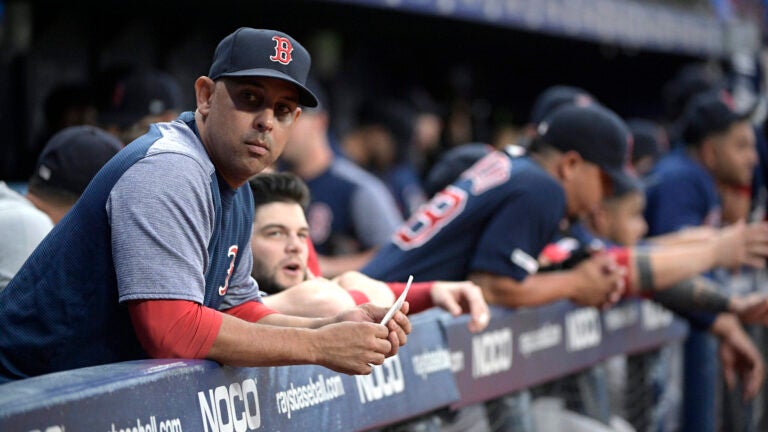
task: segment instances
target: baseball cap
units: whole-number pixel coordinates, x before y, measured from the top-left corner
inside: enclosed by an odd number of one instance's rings
[[[49,187],[68,192],[80,196],[92,179],[105,163],[121,150],[122,144],[116,137],[100,129],[90,126],[73,126],[64,129],[56,134],[48,141],[39,157],[32,177],[31,182],[38,182]]]
[[[709,136],[727,131],[735,123],[748,120],[750,113],[736,113],[730,94],[724,90],[715,89],[698,94],[692,98],[686,107],[678,125],[681,137],[687,145],[697,146]]]
[[[722,79],[717,72],[713,70],[705,64],[694,63],[685,66],[678,71],[676,75],[665,84],[662,90],[662,96],[665,106],[667,117],[670,121],[675,121],[683,114],[686,106],[693,97],[698,94],[716,88],[722,88],[724,83]]]
[[[150,115],[157,115],[170,111],[178,111],[181,104],[181,88],[176,79],[168,73],[151,70],[144,70],[129,75],[123,79],[118,80],[111,89],[106,107],[100,115],[101,124],[115,124],[122,129],[126,128],[136,123],[144,117]]]
[[[669,146],[667,137],[665,131],[661,126],[650,120],[639,118],[635,118],[627,120],[627,125],[633,136],[632,159],[634,161],[647,156],[651,157],[655,159],[667,150]]]
[[[311,57],[304,47],[287,34],[273,30],[241,27],[223,39],[216,48],[213,61],[208,74],[209,78],[215,80],[221,77],[268,77],[280,79],[295,84],[299,90],[299,104],[314,108],[318,103],[316,96],[305,86],[311,63]]]
[[[545,90],[536,98],[530,115],[529,122],[535,125],[543,120],[556,109],[564,105],[568,105],[573,104],[582,106],[596,103],[596,99],[587,91],[577,87],[562,85],[556,85],[550,87]]]
[[[537,132],[541,141],[562,151],[576,151],[586,160],[595,164],[612,179],[614,196],[639,188],[640,181],[630,168],[629,159],[632,136],[624,121],[617,115],[608,109],[596,104],[584,106],[566,105],[556,110],[538,125]]]

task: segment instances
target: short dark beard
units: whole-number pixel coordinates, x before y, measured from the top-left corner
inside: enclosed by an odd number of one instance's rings
[[[258,260],[254,259],[251,276],[256,280],[259,286],[259,290],[269,294],[276,294],[288,288],[279,284],[275,279],[274,274],[267,274],[270,272]]]

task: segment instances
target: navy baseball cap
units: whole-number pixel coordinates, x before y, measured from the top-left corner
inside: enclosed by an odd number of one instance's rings
[[[681,137],[687,145],[697,146],[709,136],[725,132],[735,123],[749,120],[749,113],[739,113],[735,111],[733,101],[728,91],[715,89],[698,94],[692,98],[686,107],[678,125]]]
[[[52,136],[45,146],[38,159],[34,172],[30,181],[80,196],[101,167],[122,149],[122,143],[114,136],[100,129],[90,126],[73,126],[64,129]]]
[[[628,119],[627,124],[633,136],[632,159],[634,161],[644,157],[649,157],[656,159],[662,155],[669,147],[669,145],[666,133],[661,126],[650,120],[640,118]]]
[[[632,136],[625,122],[617,115],[608,109],[596,104],[584,106],[566,105],[556,110],[538,125],[537,131],[540,140],[549,145],[562,151],[576,151],[584,159],[597,165],[613,181],[613,194],[618,195],[638,188],[641,183],[630,167],[629,156],[631,154]]]
[[[307,50],[295,40],[287,34],[273,30],[241,27],[221,41],[215,50],[213,62],[207,76],[214,80],[223,77],[268,77],[280,79],[296,85],[299,91],[299,104],[309,107],[315,107],[319,104],[316,97],[306,86],[306,81],[310,70],[311,58]]]
[[[529,122],[535,125],[542,121],[550,114],[562,106],[571,104],[584,106],[596,103],[596,99],[587,91],[577,87],[561,85],[557,85],[549,87],[545,90],[536,98],[530,115]]]
[[[694,63],[685,66],[677,72],[675,76],[665,84],[662,90],[662,96],[665,106],[667,117],[670,121],[676,121],[684,112],[686,107],[694,96],[712,89],[717,89],[725,87],[721,76],[705,64]]]
[[[150,70],[146,70],[131,74],[124,79],[118,80],[111,90],[107,107],[100,115],[99,120],[104,125],[114,124],[123,129],[129,127],[149,115],[159,115],[169,111],[180,111],[182,95],[181,87],[173,76],[165,72]]]

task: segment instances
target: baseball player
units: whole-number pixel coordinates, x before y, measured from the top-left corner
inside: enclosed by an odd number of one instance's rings
[[[291,37],[278,31],[240,28],[219,42],[209,73],[195,80],[197,111],[184,113],[175,122],[154,124],[148,133],[126,147],[99,172],[70,213],[51,232],[0,295],[0,380],[10,380],[66,369],[148,357],[208,358],[229,365],[256,366],[314,363],[345,373],[366,374],[405,344],[410,328],[407,303],[385,327],[378,323],[387,311],[368,304],[322,320],[281,315],[261,304],[257,283],[250,277],[252,258],[249,245],[253,218],[253,199],[246,181],[278,158],[303,105],[312,107],[318,102],[304,84],[310,65],[309,53]]]
[[[536,257],[556,233],[563,218],[583,215],[599,204],[613,182],[631,182],[630,175],[624,171],[629,133],[621,119],[604,107],[571,105],[560,108],[546,121],[540,124],[538,137],[533,143],[530,156],[514,158],[503,152],[493,152],[476,163],[455,182],[433,197],[431,201],[397,230],[390,241],[361,272],[372,277],[399,279],[411,274],[422,279],[462,280],[467,277],[482,287],[488,302],[508,306],[539,305],[560,299],[570,299],[580,304],[601,305],[616,301],[621,293],[622,273],[615,261],[604,255],[592,257],[573,270],[539,275]]]
[[[757,160],[754,132],[749,120],[732,109],[727,92],[719,90],[711,90],[692,97],[686,107],[678,124],[680,136],[685,143],[660,160],[648,176],[646,219],[649,225],[649,234],[655,235],[673,232],[686,227],[707,226],[718,226],[721,220],[722,210],[717,185],[749,186]],[[716,385],[715,364],[709,364],[715,356],[715,343],[703,329],[714,322],[715,316],[703,317],[700,325],[691,331],[685,345],[683,415],[689,427],[698,430],[711,430],[715,420],[713,416],[714,398]],[[723,275],[713,275],[722,281],[728,277]]]

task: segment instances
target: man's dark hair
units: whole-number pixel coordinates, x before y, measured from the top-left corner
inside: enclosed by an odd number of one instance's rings
[[[310,200],[310,193],[308,187],[299,177],[292,173],[284,172],[278,173],[270,173],[260,174],[252,178],[249,182],[253,194],[255,210],[261,206],[275,202],[297,203],[305,210]]]

